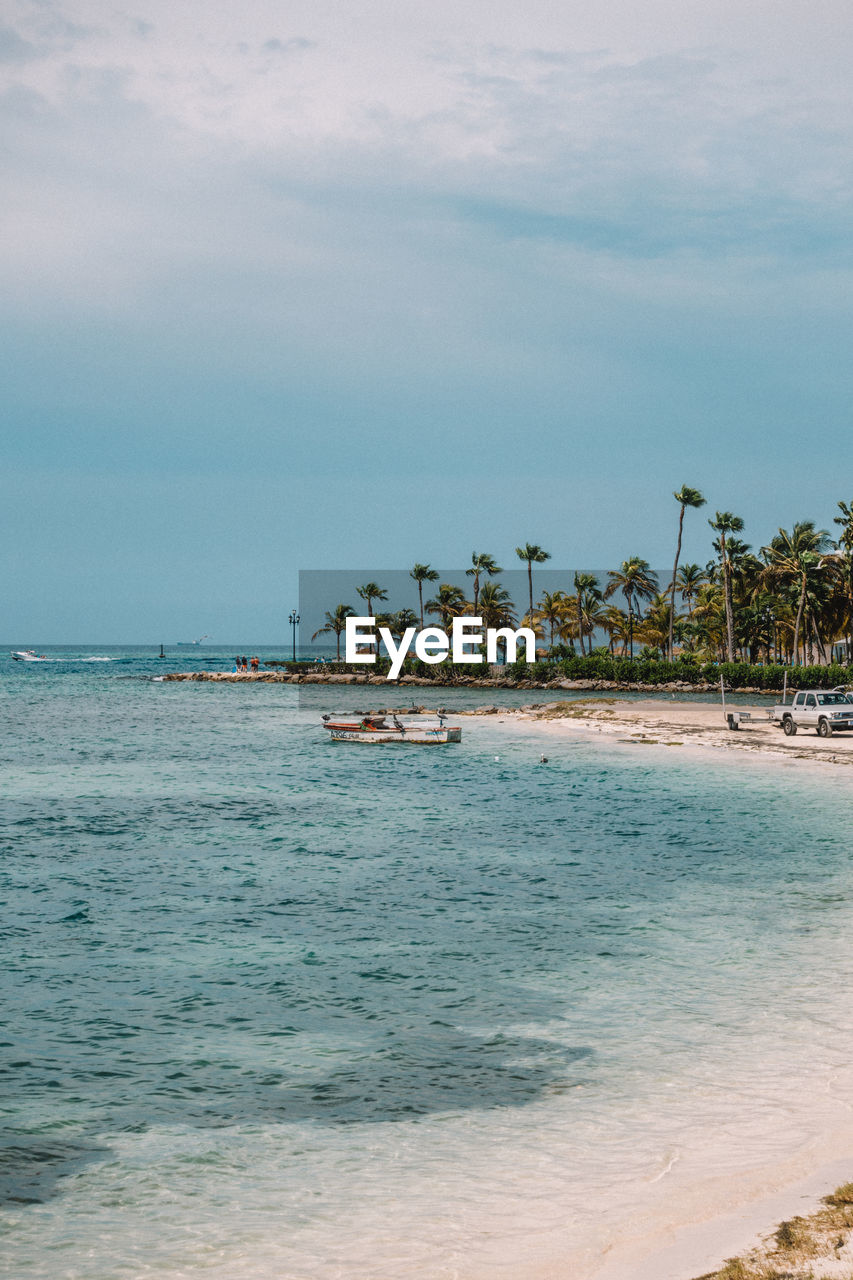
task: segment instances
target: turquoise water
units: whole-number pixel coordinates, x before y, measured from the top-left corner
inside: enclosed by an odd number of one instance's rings
[[[576,1253],[573,1277],[608,1237],[612,1198],[641,1207],[655,1191],[797,1155],[849,1100],[844,1072],[852,1044],[848,939],[851,925],[850,794],[843,779],[732,759],[712,763],[586,739],[549,742],[546,766],[533,732],[510,735],[500,722],[463,720],[463,744],[440,750],[364,750],[325,742],[319,712],[363,704],[364,691],[158,683],[156,660],[94,648],[51,664],[2,664],[3,794],[0,829],[5,1015],[2,1036],[2,1274],[18,1277],[368,1277],[522,1275],[532,1238]]]

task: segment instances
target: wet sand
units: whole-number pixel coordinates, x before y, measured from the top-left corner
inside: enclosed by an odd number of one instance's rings
[[[536,726],[543,736],[552,739],[580,734],[607,735],[624,743],[669,748],[703,748],[707,750],[750,753],[769,759],[802,760],[820,764],[853,766],[853,732],[840,732],[827,739],[820,738],[814,730],[801,730],[793,737],[786,737],[778,724],[768,718],[768,705],[729,707],[738,713],[750,712],[752,718],[737,730],[729,730],[720,704],[654,699],[630,701],[609,697],[592,697],[513,711],[502,708],[490,714],[500,721]]]

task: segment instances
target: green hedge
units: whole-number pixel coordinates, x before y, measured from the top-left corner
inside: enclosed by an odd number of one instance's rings
[[[842,665],[789,667],[773,664],[721,663],[701,663],[687,656],[672,662],[646,657],[631,659],[599,655],[583,656],[576,655],[538,661],[533,664],[517,662],[507,666],[506,677],[512,681],[532,680],[538,684],[560,679],[612,681],[621,684],[661,684],[677,682],[718,684],[722,676],[728,689],[753,688],[781,690],[786,671],[790,688],[828,688],[853,683],[853,666]],[[429,678],[440,684],[451,684],[487,674],[486,667],[457,667],[448,658],[438,664],[426,664],[416,658],[407,658],[400,673]],[[383,657],[374,665],[338,663],[321,665],[311,662],[271,661],[263,664],[268,667],[283,667],[294,673],[325,671],[369,676],[386,674],[391,663]]]
[[[671,682],[718,683],[722,676],[727,687],[732,689],[748,687],[772,690],[781,689],[787,671],[789,688],[828,688],[853,683],[853,666],[840,665],[787,667],[775,664],[724,663],[701,663],[687,658],[669,662],[664,660],[645,658],[626,659],[597,656],[577,657],[554,661],[540,660],[533,664],[517,662],[507,668],[508,677],[513,680],[532,680],[540,683],[562,678],[612,681],[622,684],[662,684]]]

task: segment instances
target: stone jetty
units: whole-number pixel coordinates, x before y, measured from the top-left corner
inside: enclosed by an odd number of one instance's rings
[[[381,676],[369,676],[347,673],[305,672],[290,673],[276,670],[253,672],[198,672],[166,673],[160,678],[164,681],[210,682],[236,684],[276,683],[400,687],[533,689],[546,689],[588,692],[641,692],[656,693],[719,692],[719,685],[703,682],[692,684],[685,682],[670,682],[657,684],[586,680],[557,679],[546,682],[527,680],[515,681],[498,677],[478,679],[461,675],[450,683],[406,674],[396,681],[390,681]],[[738,692],[757,694],[767,692],[759,689],[745,688]]]

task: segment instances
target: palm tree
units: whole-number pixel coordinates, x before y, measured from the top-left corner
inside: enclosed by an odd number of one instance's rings
[[[698,588],[693,615],[693,632],[700,651],[705,652],[714,659],[724,656],[726,631],[725,592],[718,582],[706,582]]]
[[[515,553],[520,559],[527,562],[529,586],[529,614],[532,619],[534,609],[533,604],[532,571],[532,563],[542,563],[550,559],[550,554],[537,545],[528,543],[523,547],[515,547]]]
[[[420,618],[421,630],[424,626],[423,582],[435,582],[439,577],[438,572],[431,569],[430,565],[416,563],[411,570],[409,575],[417,584],[418,588],[420,612]]]
[[[479,615],[482,619],[484,628],[498,628],[515,626],[516,616],[513,604],[508,592],[500,583],[489,581],[483,586],[479,599]],[[503,647],[503,656],[505,661],[507,656],[505,641]]]
[[[688,605],[688,615],[692,617],[694,599],[700,586],[707,581],[707,577],[703,569],[697,564],[687,564],[680,567],[677,579],[677,585],[682,598],[686,600]]]
[[[418,622],[418,615],[412,610],[408,608],[403,608],[394,615],[394,629],[392,632],[395,638],[401,638],[407,629],[411,627],[416,627]]]
[[[751,650],[755,644],[751,629],[756,601],[761,594],[765,567],[759,559],[751,553],[749,546],[738,539],[730,538],[727,545],[728,554],[731,567],[734,611],[733,615],[736,651],[744,661],[748,660],[747,649]]]
[[[489,582],[485,583],[480,593],[479,608],[484,628],[495,628],[514,625],[516,618],[513,603],[508,592],[501,583]]]
[[[730,535],[742,531],[744,527],[743,519],[728,512],[717,511],[714,520],[709,520],[709,524],[719,535],[719,550],[724,582],[726,618],[727,652],[727,660],[732,663],[735,658],[733,605],[732,590],[732,569],[729,548]]]
[[[553,593],[545,592],[538,603],[534,615],[534,624],[538,626],[546,625],[549,629],[549,646],[553,651],[555,633],[560,631],[566,624],[568,613],[568,599],[563,591],[559,590]]]
[[[418,622],[418,616],[413,610],[405,608],[397,612],[378,614],[375,619],[377,628],[384,627],[390,632],[393,638],[397,640],[401,639],[408,627],[416,627]]]
[[[634,600],[649,600],[659,589],[657,577],[645,560],[635,556],[624,561],[618,570],[608,572],[609,581],[604,593],[604,598],[609,598],[619,589],[628,603],[628,616],[630,655],[633,659],[633,634]]]
[[[582,648],[584,635],[589,638],[589,655],[593,652],[592,638],[596,629],[603,626],[609,619],[609,609],[603,608],[603,598],[599,589],[582,591],[579,597],[578,629]]]
[[[466,570],[466,575],[474,578],[473,588],[473,613],[477,616],[477,610],[480,585],[480,574],[484,573],[492,577],[502,572],[493,557],[487,554],[472,552],[472,567]]]
[[[387,600],[387,591],[374,582],[371,581],[355,589],[358,596],[367,602],[368,615],[372,618],[374,616],[372,604],[374,599],[382,601]],[[370,647],[375,647],[377,658],[378,656],[379,644],[378,639]]]
[[[670,589],[653,596],[643,617],[638,628],[638,632],[645,643],[659,650],[663,650],[672,633],[671,622],[671,616]]]
[[[444,629],[448,630],[453,617],[461,616],[466,610],[468,603],[461,588],[447,583],[441,583],[434,599],[427,601],[426,610],[432,614],[437,614],[440,618]]]
[[[838,505],[841,515],[834,518],[834,523],[841,526],[841,532],[835,544],[840,554],[841,565],[847,594],[848,613],[847,624],[847,647],[848,661],[853,654],[853,501],[849,504],[839,500]]]
[[[573,582],[575,590],[574,602],[577,620],[578,635],[582,656],[584,652],[584,645],[583,638],[585,631],[584,614],[589,615],[590,611],[595,612],[594,605],[601,602],[603,598],[596,577],[592,574],[575,572]],[[592,646],[590,633],[590,650]]]
[[[671,662],[673,657],[673,627],[675,611],[675,601],[676,579],[681,549],[684,514],[687,507],[697,509],[704,505],[706,500],[698,489],[683,485],[680,490],[674,492],[673,496],[680,505],[677,546],[672,578],[669,590],[670,600],[669,625],[667,655]]]
[[[320,634],[335,634],[337,646],[337,661],[341,660],[340,645],[341,634],[346,630],[346,618],[355,616],[353,608],[346,604],[339,604],[333,612],[325,612],[326,624],[311,636],[314,641]]]
[[[830,544],[828,530],[816,530],[813,520],[795,523],[791,532],[780,528],[778,533],[762,551],[767,563],[767,581],[770,586],[786,586],[798,589],[798,600],[793,642],[794,663],[799,663],[799,645],[801,628],[808,592],[815,589],[825,562],[823,556]]]
[[[626,613],[614,605],[610,605],[604,611],[599,624],[607,633],[609,637],[609,648],[612,654],[614,650],[614,644],[617,639],[621,642],[622,654],[623,658],[627,647],[629,632],[628,619]]]
[[[370,617],[374,617],[372,605],[373,600],[385,601],[388,597],[387,591],[374,582],[370,582],[362,586],[356,588],[356,594],[367,602],[368,614]]]

